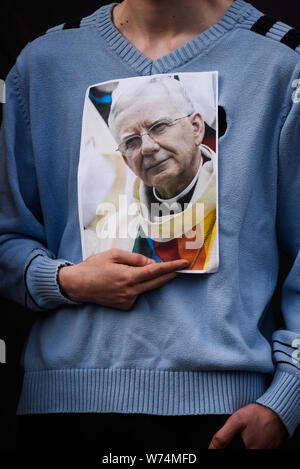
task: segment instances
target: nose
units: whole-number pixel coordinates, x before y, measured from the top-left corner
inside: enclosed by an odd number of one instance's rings
[[[160,147],[159,145],[149,134],[145,133],[141,136],[142,141],[141,148],[141,149],[142,154],[151,154],[154,152],[159,151]]]

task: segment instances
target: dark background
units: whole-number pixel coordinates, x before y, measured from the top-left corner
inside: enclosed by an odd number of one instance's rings
[[[45,32],[49,28],[90,14],[104,4],[112,2],[97,0],[74,1],[64,0],[52,0],[48,2],[2,0],[0,15],[0,78],[5,79],[8,72],[15,62],[17,56],[26,44]],[[22,371],[19,366],[19,362],[23,344],[36,314],[0,298],[0,338],[6,341],[6,364],[0,364],[0,448],[11,449],[15,448],[15,442],[16,420],[15,413],[22,380]],[[300,30],[300,17],[297,13],[298,0],[275,1],[271,0],[247,0],[261,11],[274,17]],[[280,287],[288,269],[288,261],[282,253],[281,269],[278,281],[278,286],[273,299],[273,306],[278,327],[281,323],[280,312]],[[300,433],[298,430],[294,438],[294,444],[300,448]]]

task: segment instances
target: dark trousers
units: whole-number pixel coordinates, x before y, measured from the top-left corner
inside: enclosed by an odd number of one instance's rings
[[[174,449],[207,449],[214,434],[223,426],[229,415],[159,416],[155,415],[108,413],[101,413],[97,414],[50,414],[23,416],[18,416],[17,437],[17,448],[99,448],[103,449],[120,448],[141,448],[145,450],[149,448]],[[237,436],[227,449],[244,449],[244,445],[240,436]]]

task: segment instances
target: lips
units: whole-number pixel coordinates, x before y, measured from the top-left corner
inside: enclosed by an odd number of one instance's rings
[[[157,168],[162,165],[170,159],[170,157],[167,158],[161,161],[152,163],[146,167],[145,168],[146,171],[156,168]]]

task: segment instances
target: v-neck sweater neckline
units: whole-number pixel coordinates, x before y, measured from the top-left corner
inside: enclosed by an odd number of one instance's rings
[[[182,46],[155,60],[152,60],[137,49],[121,34],[112,21],[112,14],[113,8],[119,4],[115,2],[104,6],[98,9],[97,14],[96,24],[102,36],[112,51],[140,75],[147,75],[157,73],[165,73],[181,66],[206,50],[213,43],[219,39],[227,32],[233,29],[238,23],[241,16],[247,12],[251,5],[243,0],[235,0],[232,4],[226,11],[219,21],[197,36]]]

